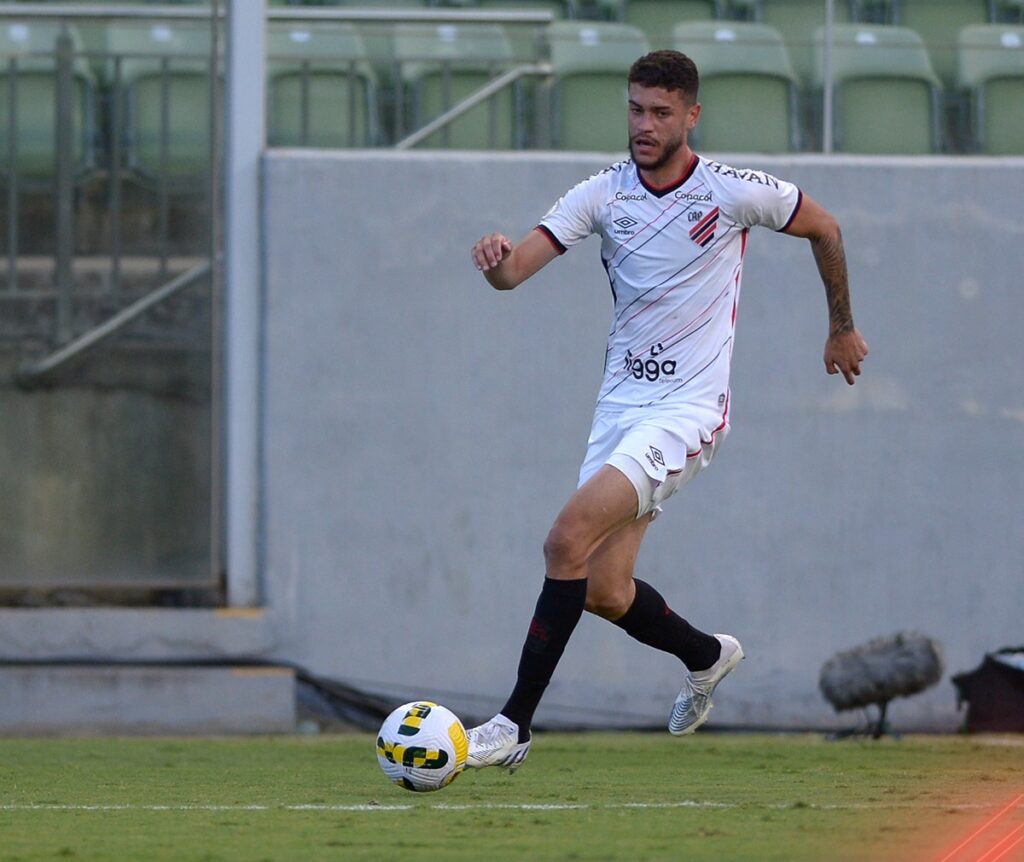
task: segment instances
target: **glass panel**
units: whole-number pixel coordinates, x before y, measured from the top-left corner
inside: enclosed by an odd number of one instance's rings
[[[210,24],[201,17],[191,21],[90,19],[85,11],[69,20],[0,18],[0,251],[8,266],[0,298],[0,604],[220,604],[222,599],[214,521],[218,469],[213,444],[218,425],[212,271],[213,219],[212,97]]]

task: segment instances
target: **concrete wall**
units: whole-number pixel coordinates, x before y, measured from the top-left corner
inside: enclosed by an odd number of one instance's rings
[[[156,353],[105,350],[87,355],[76,367],[62,370],[58,385],[25,391],[12,383],[19,356],[0,349],[0,589],[9,597],[28,585],[34,589],[122,585],[135,588],[174,584],[210,585],[210,567],[211,422],[208,353],[166,350]]]
[[[437,696],[454,708],[483,714],[500,705],[513,682],[518,652],[543,575],[541,543],[552,519],[573,489],[600,377],[611,301],[593,237],[511,295],[492,292],[469,262],[469,247],[482,232],[500,228],[518,239],[566,188],[611,161],[608,156],[331,153],[271,152],[265,174],[264,582],[279,656],[395,696]],[[712,720],[724,725],[819,726],[839,723],[816,689],[819,667],[836,651],[896,630],[917,629],[942,641],[950,673],[975,666],[985,650],[1024,640],[1024,518],[1024,339],[1020,339],[1024,161],[847,159],[746,157],[729,160],[793,179],[840,218],[849,255],[855,316],[872,349],[864,375],[853,389],[822,371],[826,313],[822,289],[806,242],[755,231],[747,258],[734,367],[733,431],[715,465],[673,501],[649,533],[637,568],[695,625],[740,636],[749,657],[722,692]],[[577,630],[538,716],[547,721],[662,723],[680,682],[677,661],[640,646],[606,623],[588,616]],[[891,717],[901,727],[954,728],[958,721],[948,673],[936,690],[894,706]]]
[[[0,689],[6,694],[0,701],[0,728],[9,735],[49,735],[72,732],[88,735],[271,733],[290,732],[296,727],[296,686],[293,672],[285,668],[221,667],[160,667],[66,666],[42,667],[0,667]]]

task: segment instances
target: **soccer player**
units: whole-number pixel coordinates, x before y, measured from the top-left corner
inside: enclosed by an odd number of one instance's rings
[[[577,490],[558,515],[544,543],[546,576],[521,654],[516,684],[500,714],[469,732],[469,767],[502,766],[514,771],[529,753],[531,719],[583,610],[605,618],[641,642],[679,657],[685,667],[682,687],[670,713],[668,728],[674,735],[693,733],[707,718],[714,689],[744,656],[740,642],[729,634],[706,634],[672,611],[655,588],[632,575],[642,538],[663,503],[709,464],[729,431],[729,375],[743,257],[749,229],[758,225],[809,240],[826,293],[830,320],[823,364],[853,385],[868,350],[852,319],[844,251],[836,219],[794,185],[757,170],[737,170],[694,154],[687,141],[700,116],[697,68],[687,56],[675,51],[656,51],[636,60],[628,74],[628,137],[631,156],[586,179],[567,192],[541,220],[537,228],[515,246],[501,233],[487,234],[472,247],[473,263],[495,289],[510,291],[588,235],[597,233],[615,305],[605,358],[605,372]]]

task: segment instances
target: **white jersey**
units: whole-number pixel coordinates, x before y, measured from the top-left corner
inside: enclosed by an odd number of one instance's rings
[[[713,425],[725,421],[729,398],[729,373],[747,229],[758,224],[782,231],[795,217],[802,196],[796,186],[760,171],[736,169],[696,156],[681,179],[666,188],[646,186],[631,158],[617,163],[568,190],[537,226],[562,253],[594,232],[602,236],[602,257],[614,299],[614,315],[606,350],[604,379],[596,409],[618,411],[637,407],[699,414]]]

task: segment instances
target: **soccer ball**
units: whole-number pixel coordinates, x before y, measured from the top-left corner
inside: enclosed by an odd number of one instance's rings
[[[415,701],[398,707],[385,720],[377,737],[376,750],[380,767],[391,781],[408,790],[422,792],[439,790],[452,782],[464,770],[468,751],[468,739],[463,725],[457,716],[445,707],[429,701]]]

